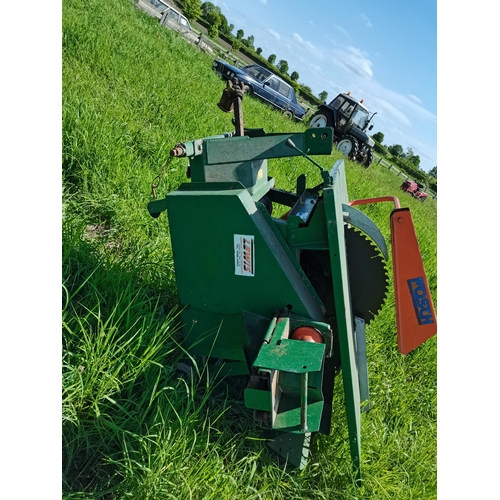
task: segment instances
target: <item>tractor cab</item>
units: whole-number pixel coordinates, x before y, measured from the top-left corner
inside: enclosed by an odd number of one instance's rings
[[[375,144],[373,140],[368,136],[368,132],[374,127],[370,123],[376,113],[370,114],[368,110],[363,104],[363,100],[358,101],[354,100],[349,92],[340,94],[328,104],[323,104],[319,106],[317,111],[312,117],[309,123],[310,128],[332,127],[334,131],[334,142],[339,150],[348,158],[358,162],[366,168],[370,166],[373,160],[373,148]]]
[[[344,133],[346,129],[354,125],[356,127],[363,131],[365,131],[368,126],[370,119],[368,110],[362,105],[362,101],[357,102],[347,94],[339,94],[328,106],[337,112],[337,128],[339,132]],[[368,129],[371,130],[372,126]]]

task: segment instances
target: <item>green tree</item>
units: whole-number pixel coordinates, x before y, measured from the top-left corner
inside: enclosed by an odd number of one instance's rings
[[[295,71],[291,73],[290,77],[292,81],[297,81],[299,79],[299,75],[298,72]]]
[[[236,52],[240,50],[242,46],[242,43],[240,39],[235,38],[232,40],[232,44],[231,44],[233,52]]]
[[[234,24],[230,24],[229,27],[229,32],[231,33],[234,29]]]
[[[220,15],[220,19],[221,21],[219,25],[219,31],[227,35],[231,35],[231,31],[226,17],[221,13]]]
[[[219,28],[221,21],[220,15],[214,10],[209,12],[208,13],[206,19],[209,24],[208,30],[208,35],[212,38],[218,38],[219,32]]]
[[[189,21],[195,21],[202,16],[202,11],[201,0],[184,0],[183,5],[183,10],[184,14]]]
[[[270,64],[274,64],[276,60],[276,56],[275,54],[271,54],[268,58],[269,59],[267,59]]]
[[[240,29],[237,32],[237,38],[238,40],[242,40],[244,36],[244,30]]]
[[[211,2],[208,2],[208,1],[201,4],[202,13],[202,17],[208,21],[207,17],[210,12],[216,12],[220,14],[222,13],[220,7],[216,6]]]
[[[412,148],[408,147],[407,150],[406,154],[403,156],[407,159],[417,168],[420,168],[420,158],[419,156],[414,154]]]
[[[403,158],[405,156],[404,151],[401,145],[397,144],[393,145],[392,145],[387,148],[390,154],[395,157],[399,158]]]
[[[311,94],[312,96],[312,90],[309,86],[303,85],[302,84],[302,89],[307,93]]]
[[[410,158],[409,159],[414,166],[419,169],[420,169],[420,161],[421,161],[419,156],[418,155],[414,155]]]
[[[280,60],[277,66],[280,72],[286,74],[289,68],[288,62],[285,60]]]
[[[437,179],[437,166],[434,166],[430,171],[429,169],[428,175],[436,179]]]
[[[202,17],[206,20],[209,25],[208,32],[209,36],[213,38],[217,38],[220,31],[224,33],[229,34],[229,28],[227,18],[223,15],[220,7],[215,5],[211,2],[205,2],[201,5],[202,11]]]
[[[207,32],[210,38],[215,39],[217,39],[219,36],[219,24],[218,26],[217,22],[212,22],[208,27]]]
[[[319,93],[318,96],[321,101],[325,102],[328,96],[328,92],[327,91],[323,91]]]
[[[259,47],[256,49],[256,53],[259,55],[261,55],[262,51],[262,49],[263,48]]]
[[[247,47],[252,48],[254,47],[254,36],[252,35],[248,37],[246,38],[248,39],[243,39],[242,41]]]
[[[378,132],[374,134],[373,133],[372,138],[380,144],[382,144],[385,136],[384,135],[382,132]]]
[[[207,32],[208,36],[213,39],[217,39],[219,36],[219,29],[217,25],[212,24],[208,27]]]

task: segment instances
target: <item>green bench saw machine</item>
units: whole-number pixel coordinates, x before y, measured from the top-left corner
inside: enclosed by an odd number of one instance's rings
[[[217,365],[222,375],[240,377],[245,380],[244,403],[260,426],[275,435],[268,445],[295,466],[303,468],[307,461],[312,432],[330,434],[334,379],[342,370],[350,450],[353,463],[360,480],[360,414],[369,409],[369,396],[365,328],[384,304],[388,280],[385,262],[389,253],[380,229],[355,205],[388,201],[396,204],[390,219],[399,351],[406,354],[436,333],[436,318],[409,208],[400,208],[397,198],[390,197],[348,201],[344,160],[338,161],[327,171],[308,155],[331,155],[334,131],[329,127],[309,129],[302,133],[267,133],[262,129],[244,129],[242,115],[243,85],[235,80],[228,82],[218,106],[226,112],[234,112],[235,131],[178,144],[169,154],[190,159],[187,174],[190,180],[164,198],[151,201],[147,209],[154,218],[167,210],[183,330],[184,347],[190,355]],[[307,187],[304,173],[297,178],[295,193],[275,188],[275,179],[268,176],[268,159],[304,156],[319,169],[321,181],[316,187]],[[276,205],[286,206],[286,214],[276,219],[271,213]]]

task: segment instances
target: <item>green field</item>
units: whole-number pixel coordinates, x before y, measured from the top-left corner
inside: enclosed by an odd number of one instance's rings
[[[64,498],[143,499],[433,499],[437,497],[437,426],[436,337],[405,357],[397,352],[392,289],[382,311],[366,330],[372,410],[361,417],[363,488],[355,487],[351,466],[340,376],[336,382],[332,436],[315,436],[311,461],[303,471],[286,468],[268,449],[243,402],[232,399],[202,372],[191,385],[176,376],[173,369],[181,354],[175,280],[167,216],[151,219],[146,207],[151,198],[151,183],[169,161],[157,190],[159,198],[185,182],[186,158],[169,159],[169,150],[177,143],[233,130],[230,116],[216,106],[225,85],[211,70],[212,59],[134,7],[131,1],[63,0],[63,203],[63,284],[62,423],[63,443],[62,486]],[[403,179],[376,164],[368,169],[346,160],[347,179],[350,199],[398,195],[403,207],[411,208],[434,302],[437,309],[436,243],[437,207],[435,199],[420,203],[398,189]],[[267,132],[304,131],[305,124],[292,122],[258,100],[246,97],[243,102],[245,126],[264,127]],[[270,161],[269,170],[279,188],[294,189],[296,177],[303,171],[314,186],[320,182],[318,169],[302,158]],[[391,204],[379,204],[362,208],[378,225],[389,243]],[[315,157],[328,170],[341,155],[335,152],[329,157]]]

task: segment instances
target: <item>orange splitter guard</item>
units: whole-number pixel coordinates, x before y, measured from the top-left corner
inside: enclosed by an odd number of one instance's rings
[[[437,323],[432,298],[430,293],[410,210],[406,208],[396,208],[391,215],[391,228],[392,250],[398,342],[398,348],[401,353],[407,354],[437,333]]]
[[[409,208],[400,208],[399,200],[395,197],[380,197],[361,200],[350,201],[349,206],[382,202],[394,202],[395,208],[391,214],[391,231],[395,300],[398,343],[398,349],[403,354],[407,354],[437,333],[437,323],[433,304],[411,214]]]

